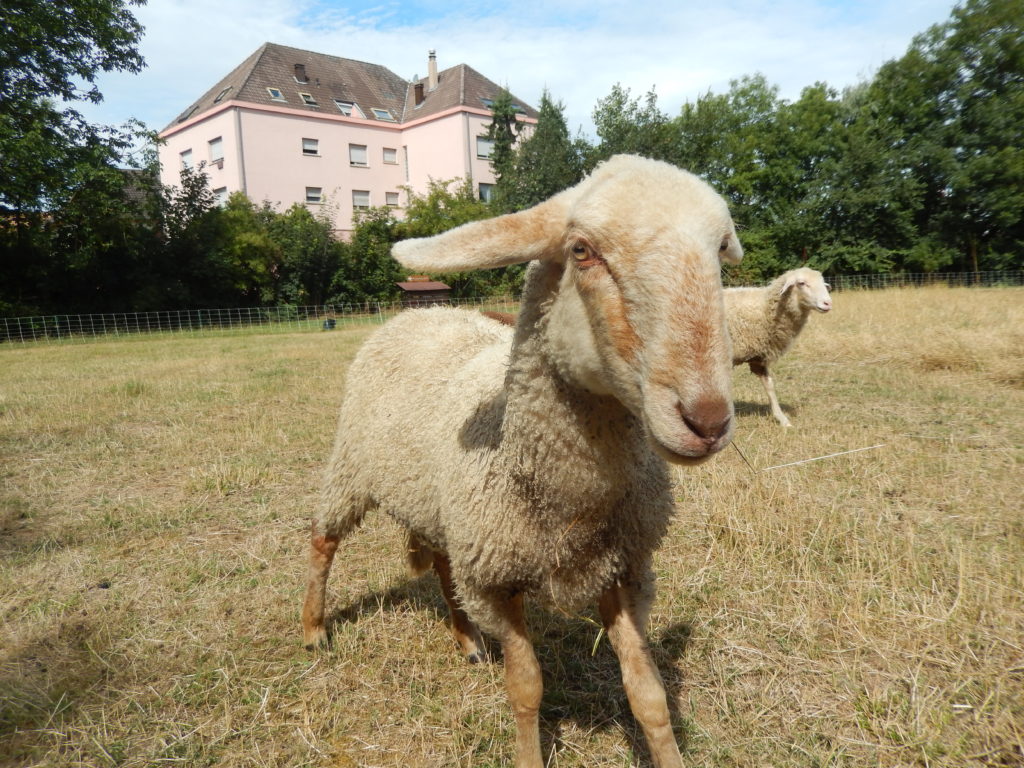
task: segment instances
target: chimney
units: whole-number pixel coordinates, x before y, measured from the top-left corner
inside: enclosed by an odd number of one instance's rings
[[[431,49],[428,53],[428,80],[429,90],[432,91],[436,89],[438,85],[438,76],[435,50]]]
[[[414,85],[414,106],[417,107],[421,105],[424,100],[424,84],[421,82],[416,82]]]
[[[295,80],[299,83],[303,84],[308,82],[307,78],[304,64],[294,64],[294,74]]]

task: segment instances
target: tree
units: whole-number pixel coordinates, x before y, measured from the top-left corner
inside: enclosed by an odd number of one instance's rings
[[[1018,0],[970,0],[954,8],[950,19],[917,37],[904,56],[881,67],[867,94],[886,140],[900,160],[902,173],[912,176],[921,187],[921,203],[915,216],[918,235],[937,249],[954,248],[959,253],[953,267],[961,269],[995,269],[1021,265],[1020,252],[1024,237],[1024,20]]]
[[[340,267],[332,284],[332,302],[338,303],[393,299],[398,291],[395,283],[405,278],[402,268],[390,255],[391,247],[399,236],[399,224],[388,207],[374,207],[356,214],[351,241],[344,246]]]
[[[59,3],[41,3],[36,0],[6,0],[0,14],[0,94],[0,205],[16,214],[37,208],[65,182],[63,171],[82,161],[81,147],[107,146],[114,160],[131,145],[138,130],[132,127],[121,130],[89,125],[72,106],[57,107],[79,101],[100,102],[103,96],[94,83],[99,73],[115,71],[139,72],[145,62],[136,50],[143,30],[128,9],[142,0],[71,0]]]
[[[494,203],[484,203],[475,196],[471,179],[462,180],[430,181],[426,195],[419,195],[409,190],[409,200],[404,219],[398,232],[399,238],[432,236],[469,222],[490,218],[496,214]],[[452,289],[453,295],[457,297],[467,297],[516,292],[521,287],[524,268],[522,264],[495,269],[446,274],[443,279]]]
[[[516,108],[513,102],[511,93],[504,87],[491,104],[492,119],[487,128],[487,136],[492,142],[490,162],[496,181],[494,198],[491,203],[501,211],[511,210],[508,203],[509,193],[508,189],[514,169],[514,149],[519,133],[519,127]]]
[[[332,225],[326,213],[315,215],[305,206],[297,203],[291,206],[282,214],[275,217],[270,226],[270,235],[281,249],[281,260],[278,299],[285,303],[299,305],[319,305],[325,303],[330,294],[335,275],[342,263],[342,245],[333,235]]]
[[[514,151],[513,170],[507,177],[506,198],[512,211],[528,208],[577,183],[583,176],[583,162],[579,145],[570,139],[564,115],[564,106],[552,100],[546,89],[542,95],[537,125],[533,131]]]
[[[657,107],[657,96],[653,89],[643,97],[632,99],[630,90],[616,83],[609,95],[599,101],[591,115],[600,141],[586,161],[590,169],[598,162],[615,154],[626,153],[637,154],[656,159],[667,159],[670,151],[668,117]]]

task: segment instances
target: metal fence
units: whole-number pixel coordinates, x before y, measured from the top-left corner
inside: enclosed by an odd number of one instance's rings
[[[200,335],[209,333],[242,332],[290,333],[380,324],[406,307],[401,301],[295,306],[88,314],[0,318],[0,342],[23,342],[62,343],[103,338],[130,337],[155,333]],[[488,297],[472,299],[448,299],[445,304],[502,312],[517,312],[519,299],[508,297]]]
[[[0,342],[21,342],[61,343],[103,338],[128,337],[154,333],[199,334],[214,332],[295,332],[333,329],[381,323],[401,311],[405,305],[398,301],[306,306],[188,310],[128,313],[113,313],[0,318]],[[827,276],[833,291],[917,287],[936,285],[983,287],[1024,285],[1024,270],[993,272],[881,274]],[[518,310],[518,299],[511,297],[449,299],[446,304],[512,313]]]

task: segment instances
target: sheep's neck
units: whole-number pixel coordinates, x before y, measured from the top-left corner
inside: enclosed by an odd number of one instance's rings
[[[776,356],[780,355],[785,352],[802,330],[807,321],[810,311],[802,306],[795,288],[789,290],[783,295],[779,295],[779,291],[772,285],[771,292],[772,300],[768,301],[766,308],[767,320],[766,325],[771,335],[771,342],[776,351]]]
[[[547,310],[557,295],[561,268],[554,264],[532,268],[524,289],[523,310],[518,322],[506,382],[507,395],[501,450],[507,473],[516,485],[542,507],[544,498],[559,498],[558,508],[546,511],[555,517],[587,514],[587,510],[606,510],[631,489],[631,478],[638,464],[645,465],[650,454],[640,425],[633,415],[613,397],[596,395],[570,383],[559,374],[548,352]],[[564,503],[569,488],[574,503]]]

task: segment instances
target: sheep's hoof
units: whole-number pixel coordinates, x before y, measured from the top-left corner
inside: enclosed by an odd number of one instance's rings
[[[305,644],[305,648],[310,651],[314,651],[318,649],[325,649],[329,647],[330,643],[328,634],[325,628],[321,627],[316,629],[307,631],[304,638]]]

